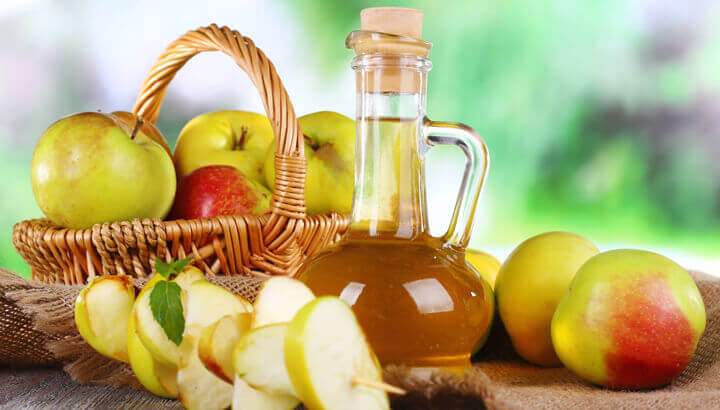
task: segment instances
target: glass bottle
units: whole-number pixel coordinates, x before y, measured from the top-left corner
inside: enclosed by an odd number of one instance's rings
[[[352,307],[382,365],[400,364],[418,368],[433,367],[463,369],[469,367],[471,351],[489,329],[494,307],[490,286],[465,260],[464,251],[471,233],[474,210],[489,164],[486,146],[476,132],[462,124],[430,121],[425,115],[427,75],[432,66],[427,56],[431,43],[410,36],[367,30],[363,21],[364,30],[351,32],[345,44],[357,54],[352,63],[357,82],[357,130],[354,198],[349,232],[338,244],[322,252],[301,268],[298,278],[305,283],[318,295],[337,295]],[[468,157],[456,206],[447,233],[440,238],[429,235],[426,206],[424,158],[428,150],[439,143],[459,146]]]

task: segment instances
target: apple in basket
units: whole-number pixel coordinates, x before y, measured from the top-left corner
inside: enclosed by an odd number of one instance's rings
[[[269,208],[269,202],[272,195],[264,186],[247,177],[234,167],[223,165],[216,165],[198,168],[180,179],[174,205],[171,214],[172,219],[184,219],[207,218],[222,215],[238,215],[251,214],[260,215]]]
[[[234,167],[251,180],[261,184],[265,183],[262,169],[265,156],[274,138],[274,133],[270,122],[266,116],[257,113],[238,111],[218,111],[197,116],[185,125],[178,138],[174,153],[174,159],[178,175],[182,178],[199,168],[212,165],[225,165]]]
[[[160,132],[151,124],[127,112],[102,113],[98,112],[85,112],[66,117],[56,122],[45,131],[36,145],[31,164],[31,178],[34,195],[39,206],[46,216],[59,226],[77,229],[90,228],[93,224],[141,218],[165,218],[172,205],[176,187],[175,171],[168,146]]]
[[[305,198],[308,214],[321,214],[333,211],[346,214],[351,211],[354,182],[355,137],[356,131],[355,121],[338,113],[329,111],[322,111],[300,117],[298,120],[305,137],[305,153],[307,160],[307,168],[305,194]],[[264,171],[267,187],[273,187],[275,174],[274,161],[275,144],[266,154]]]

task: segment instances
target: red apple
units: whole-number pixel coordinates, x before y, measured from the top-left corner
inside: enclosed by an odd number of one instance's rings
[[[220,215],[236,215],[251,214],[260,215],[268,209],[271,193],[263,186],[248,178],[234,167],[222,165],[214,165],[199,168],[180,179],[174,205],[171,214],[174,219],[185,219],[208,218]]]
[[[589,259],[579,270],[557,307],[552,322],[552,341],[557,354],[565,366],[588,381],[615,389],[643,389],[662,386],[681,373],[693,357],[698,341],[706,326],[706,314],[702,298],[692,278],[684,269],[669,259],[651,252],[625,249],[606,252]]]

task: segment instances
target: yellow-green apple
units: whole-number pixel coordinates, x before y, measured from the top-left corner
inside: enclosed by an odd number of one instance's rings
[[[236,168],[253,181],[264,183],[264,178],[262,170],[266,154],[274,138],[273,129],[267,117],[257,113],[238,111],[218,111],[201,115],[193,119],[185,125],[180,134],[174,152],[174,158],[178,176],[182,177],[199,168],[211,165],[228,165]]]
[[[699,339],[706,327],[706,314],[702,298],[694,281],[684,269],[666,257],[651,252],[625,249],[605,252],[590,259],[581,267],[559,304],[552,320],[552,338],[555,349],[563,364],[584,379],[607,387],[619,389],[637,389],[657,387],[665,384],[682,372],[693,356]]]
[[[90,228],[93,224],[141,218],[165,218],[172,205],[176,187],[176,176],[172,160],[163,137],[153,125],[127,112],[106,113],[87,112],[68,116],[56,122],[45,131],[36,145],[31,164],[31,179],[35,198],[43,213],[57,225],[75,229]]]
[[[495,257],[487,253],[477,250],[471,249],[467,249],[465,254],[467,263],[468,261],[489,283],[494,290],[497,275],[500,268],[501,264]]]
[[[85,341],[98,352],[106,356],[119,361],[128,362],[127,337],[126,331],[127,325],[135,299],[135,291],[133,283],[128,276],[108,276],[96,277],[80,291],[75,303],[74,312],[74,319],[79,332]]]
[[[385,391],[377,388],[369,387],[367,382],[377,385],[382,383],[382,371],[351,308],[338,297],[324,296],[316,299],[304,306],[288,325],[284,345],[285,363],[289,378],[295,391],[301,400],[308,408],[319,409],[389,409],[388,397]]]
[[[599,252],[593,243],[581,236],[565,232],[550,232],[533,237],[520,244],[509,256],[501,267],[496,280],[495,289],[499,314],[517,353],[529,362],[544,366],[562,366],[553,348],[550,329],[551,321],[557,305],[581,265]]]
[[[263,185],[248,178],[234,167],[223,165],[214,165],[196,169],[180,179],[174,205],[171,214],[172,219],[182,219],[208,218],[220,215],[238,215],[251,214],[260,215],[269,208],[269,202],[272,195]]]
[[[355,121],[336,112],[321,111],[298,118],[305,137],[305,153],[307,160],[307,168],[305,194],[305,200],[308,214],[321,214],[333,211],[340,213],[350,213],[352,203],[354,180],[355,130]],[[275,144],[266,155],[264,171],[267,184],[271,189],[274,185],[275,170],[274,165]]]
[[[148,390],[156,395],[167,398],[177,398],[177,385],[176,381],[177,369],[175,366],[167,366],[160,363],[154,359],[152,355],[143,344],[137,334],[134,320],[128,320],[127,333],[127,346],[129,358],[129,362],[136,376],[142,385]],[[160,275],[154,275],[146,284],[141,291],[141,295],[144,293],[150,292],[156,283],[164,278]]]

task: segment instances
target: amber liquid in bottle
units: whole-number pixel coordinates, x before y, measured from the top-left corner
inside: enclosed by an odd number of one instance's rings
[[[301,268],[298,278],[303,281],[318,295],[335,295],[346,301],[353,309],[371,345],[382,364],[401,364],[413,367],[438,367],[452,369],[468,368],[471,350],[487,330],[493,313],[492,295],[488,283],[466,263],[463,251],[429,235],[427,225],[424,180],[424,154],[428,147],[421,133],[424,115],[424,94],[378,95],[364,94],[358,104],[364,107],[380,107],[380,111],[408,115],[403,117],[371,117],[372,111],[359,111],[354,202],[350,232],[340,243],[322,252]]]

